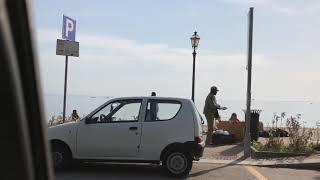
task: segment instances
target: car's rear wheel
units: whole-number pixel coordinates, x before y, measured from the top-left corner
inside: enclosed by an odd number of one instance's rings
[[[188,154],[182,151],[171,151],[166,154],[162,162],[162,164],[164,168],[169,175],[169,176],[178,177],[187,177],[192,167],[192,158],[190,158]]]
[[[72,160],[71,153],[68,148],[62,145],[56,144],[54,144],[52,148],[51,154],[53,163],[55,169],[60,170],[64,169],[70,166]]]

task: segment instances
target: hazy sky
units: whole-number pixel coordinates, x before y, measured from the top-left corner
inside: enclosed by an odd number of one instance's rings
[[[169,0],[147,1],[131,0],[103,1],[93,0],[89,1],[71,0],[34,0],[34,12],[42,82],[44,92],[48,94],[63,94],[64,69],[65,57],[55,55],[56,39],[61,38],[62,20],[62,15],[65,14],[77,20],[77,33],[76,38],[80,43],[80,58],[69,58],[68,94],[77,94],[111,96],[131,96],[148,95],[154,90],[161,96],[191,97],[192,53],[190,38],[196,29],[201,39],[199,45],[196,63],[196,99],[203,99],[207,94],[210,86],[215,85],[220,89],[219,98],[224,99],[245,99],[246,93],[247,14],[249,7],[254,6],[254,45],[252,97],[259,99],[320,100],[320,57],[319,53],[320,45],[320,1],[314,0],[258,0],[254,1],[236,0],[199,0],[195,1],[185,0]]]

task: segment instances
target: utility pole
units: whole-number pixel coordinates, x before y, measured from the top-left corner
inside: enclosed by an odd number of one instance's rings
[[[318,146],[319,142],[319,133],[320,121],[318,121],[317,123],[316,121],[317,131],[317,141],[316,143]]]
[[[251,143],[250,131],[251,111],[251,86],[252,66],[252,50],[253,30],[253,8],[252,6],[249,10],[248,15],[248,50],[247,69],[248,73],[247,80],[247,93],[246,114],[246,123],[244,145],[244,155],[245,157],[249,157],[251,153],[251,147],[250,149]]]

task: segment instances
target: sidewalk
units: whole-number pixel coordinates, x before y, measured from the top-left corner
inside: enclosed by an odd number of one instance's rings
[[[207,147],[205,149],[203,157],[198,163],[220,164],[237,165],[263,166],[280,167],[294,168],[311,169],[320,170],[320,154],[307,157],[296,157],[286,158],[264,159],[258,159],[244,158],[243,149],[243,144],[239,143],[238,144],[226,145]]]
[[[240,158],[243,157],[244,153],[243,152],[243,144],[241,143],[236,143],[238,144],[224,145],[211,146],[205,147],[205,148],[203,156],[204,159],[211,159],[228,160],[235,160]]]

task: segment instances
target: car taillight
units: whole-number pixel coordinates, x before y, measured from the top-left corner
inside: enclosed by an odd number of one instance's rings
[[[199,144],[203,141],[202,138],[203,137],[195,137],[195,142]]]

